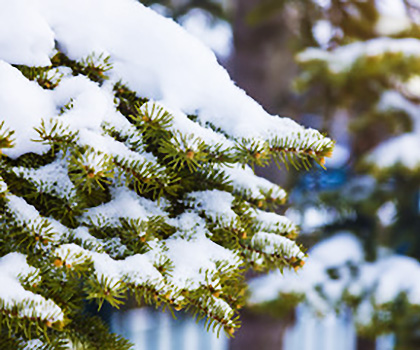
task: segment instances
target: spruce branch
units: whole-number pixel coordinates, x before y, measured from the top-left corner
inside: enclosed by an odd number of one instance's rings
[[[5,125],[5,121],[1,121],[3,122],[0,122],[0,157],[2,154],[1,149],[6,148],[12,148],[13,146],[13,138],[14,131],[8,129]]]

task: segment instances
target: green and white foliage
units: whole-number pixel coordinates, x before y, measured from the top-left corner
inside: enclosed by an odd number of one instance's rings
[[[259,309],[266,310],[279,314],[302,302],[318,316],[325,316],[335,311],[339,312],[351,306],[354,321],[360,333],[374,335],[380,333],[394,332],[404,327],[403,319],[409,315],[414,316],[420,309],[420,265],[417,260],[406,256],[394,254],[389,250],[381,249],[379,258],[375,262],[366,261],[361,241],[352,234],[342,232],[322,241],[309,250],[305,267],[297,273],[286,271],[282,277],[277,272],[251,280],[251,296],[249,301],[250,305]]]
[[[318,195],[304,189],[296,196],[295,207],[300,206],[301,221],[313,221],[307,225],[308,241],[320,241],[312,250],[313,254],[299,276],[290,275],[277,283],[278,288],[273,288],[272,293],[280,292],[281,296],[269,296],[270,303],[275,301],[279,309],[295,305],[304,299],[322,314],[328,309],[340,309],[345,305],[353,307],[359,329],[372,334],[395,331],[398,349],[417,349],[419,344],[418,329],[419,292],[418,279],[420,252],[419,228],[420,224],[419,196],[420,186],[420,159],[418,150],[420,146],[419,61],[420,52],[418,2],[393,0],[341,1],[302,0],[297,2],[283,1],[283,6],[305,9],[298,17],[301,26],[299,42],[302,46],[295,58],[301,69],[295,84],[305,103],[305,109],[322,116],[325,130],[338,130],[343,135],[343,128],[347,128],[347,140],[340,145],[348,150],[349,156],[336,167],[336,172],[343,176],[342,183],[334,186],[323,185],[324,177],[314,178],[320,183]],[[341,254],[343,247],[351,251],[357,240],[357,259],[346,260],[346,254]],[[342,231],[355,235],[343,238]]]
[[[304,70],[297,82],[299,89],[318,91],[317,95],[327,107],[329,117],[334,118],[338,110],[347,114],[350,119],[350,128],[358,145],[354,146],[357,155],[365,161],[376,175],[389,177],[396,173],[420,174],[420,158],[414,150],[418,148],[420,136],[419,121],[419,99],[418,78],[420,70],[419,59],[420,53],[419,24],[416,18],[416,4],[409,1],[375,1],[371,0],[366,2],[352,1],[342,4],[333,2],[321,11],[322,15],[313,25],[312,33],[318,40],[318,47],[307,48],[297,55],[297,61]]]
[[[247,269],[300,268],[305,255],[294,241],[297,233],[295,225],[283,216],[269,212],[284,203],[286,195],[281,188],[255,175],[252,168],[274,162],[308,168],[312,162],[322,163],[331,153],[333,142],[315,130],[303,128],[289,119],[269,115],[231,81],[225,70],[218,65],[214,55],[175,23],[131,0],[45,1],[0,2],[0,30],[10,29],[7,35],[0,36],[0,234],[0,343],[8,348],[66,349],[73,346],[89,349],[127,349],[131,346],[121,337],[110,334],[99,319],[85,312],[87,300],[119,307],[128,296],[134,296],[138,303],[191,312],[199,318],[206,318],[208,328],[224,329],[230,335],[239,327],[238,310],[243,306],[246,286],[243,276]]]
[[[343,4],[332,2],[320,10],[321,16],[313,26],[313,33],[319,35],[323,32],[323,40],[318,40],[318,47],[307,48],[296,56],[303,70],[296,84],[301,89],[315,93],[315,100],[323,105],[325,114],[329,117],[332,124],[337,117],[346,120],[350,135],[348,147],[352,150],[347,164],[351,178],[341,190],[342,195],[339,199],[336,193],[323,193],[320,199],[340,213],[338,223],[343,228],[349,228],[363,239],[369,261],[375,259],[376,245],[380,244],[416,258],[420,257],[420,242],[417,237],[420,218],[418,203],[418,193],[420,189],[420,160],[418,152],[420,133],[419,119],[420,113],[418,81],[420,72],[419,60],[420,52],[418,9],[416,2],[408,1],[350,1]],[[395,214],[383,222],[381,212],[389,205],[395,206]],[[330,25],[321,32],[316,24],[322,20]]]

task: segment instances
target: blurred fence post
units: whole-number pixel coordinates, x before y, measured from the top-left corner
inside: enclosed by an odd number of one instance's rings
[[[227,350],[228,346],[228,340],[222,330],[219,337],[214,333],[205,329],[203,322],[196,323],[195,320],[182,313],[177,313],[177,319],[175,319],[168,313],[147,308],[141,308],[139,309],[133,309],[123,312],[115,312],[112,316],[111,323],[112,331],[123,336],[132,342],[135,350]]]

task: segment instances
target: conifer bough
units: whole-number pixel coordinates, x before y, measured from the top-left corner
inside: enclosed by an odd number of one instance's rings
[[[66,349],[79,344],[88,349],[129,349],[130,345],[123,339],[110,333],[98,319],[85,313],[86,300],[95,301],[100,306],[105,302],[117,307],[131,294],[138,302],[180,310],[188,310],[207,321],[207,325],[232,334],[239,325],[238,311],[243,305],[246,285],[242,274],[249,268],[264,271],[275,268],[298,268],[303,264],[304,254],[294,241],[297,229],[287,218],[269,211],[284,203],[286,194],[280,187],[254,175],[253,166],[263,166],[271,161],[308,167],[311,161],[320,163],[331,153],[333,142],[313,129],[305,129],[288,119],[269,115],[231,81],[225,70],[218,65],[214,55],[175,23],[131,0],[19,1],[12,3],[0,0],[1,31],[8,27],[8,36],[0,36],[0,232],[0,345],[18,349]]]

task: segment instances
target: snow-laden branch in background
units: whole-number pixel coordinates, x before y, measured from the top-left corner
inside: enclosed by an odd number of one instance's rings
[[[420,306],[420,265],[417,260],[409,257],[384,253],[376,262],[369,262],[365,260],[362,244],[356,237],[348,233],[340,233],[317,244],[308,252],[309,256],[304,267],[296,273],[287,270],[282,277],[278,272],[253,279],[250,284],[251,296],[249,301],[250,305],[263,305],[278,301],[287,303],[287,296],[294,295],[298,296],[297,300],[301,300],[306,303],[318,314],[324,315],[341,309],[346,301],[354,308],[355,319],[359,327],[368,327],[379,319],[386,322],[387,314],[391,312],[392,308],[386,308],[399,298],[405,296],[410,304]]]
[[[350,70],[357,61],[362,58],[380,56],[386,54],[396,54],[401,53],[405,56],[416,58],[420,56],[420,40],[413,38],[395,39],[393,38],[383,37],[369,40],[356,42],[343,46],[338,47],[330,51],[317,48],[308,48],[297,55],[297,60],[302,63],[306,63],[312,61],[324,61],[325,63],[333,73],[342,73]]]
[[[384,92],[378,105],[378,110],[382,112],[403,112],[411,119],[412,127],[412,131],[391,138],[379,144],[367,157],[367,161],[380,169],[387,169],[397,166],[413,171],[420,170],[420,155],[418,151],[420,148],[420,105],[408,99],[398,91],[390,90]]]

